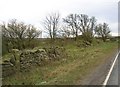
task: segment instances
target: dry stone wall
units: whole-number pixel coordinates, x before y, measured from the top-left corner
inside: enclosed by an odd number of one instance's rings
[[[61,47],[53,47],[49,48],[46,48],[34,50],[30,50],[18,51],[16,48],[16,50],[14,49],[12,53],[12,55],[10,59],[11,60],[4,61],[3,64],[2,63],[4,70],[3,68],[4,72],[3,71],[4,75],[5,76],[9,75],[9,71],[7,70],[11,69],[13,72],[17,72],[15,71],[17,68],[17,71],[22,71],[20,72],[28,71],[32,68],[30,67],[37,66],[35,65],[40,66],[46,64],[48,62],[49,62],[61,59],[62,58],[66,55],[65,53],[65,49]],[[19,53],[19,57],[18,54],[16,57],[16,52]]]

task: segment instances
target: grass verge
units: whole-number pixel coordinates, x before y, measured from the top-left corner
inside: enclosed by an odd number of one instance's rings
[[[97,44],[86,48],[82,48],[75,46],[77,45],[72,44],[68,43],[70,44],[64,46],[66,49],[67,55],[68,53],[68,58],[62,58],[62,59],[58,61],[50,62],[51,63],[44,65],[46,66],[38,67],[34,67],[30,72],[22,73],[18,72],[18,73],[12,76],[7,77],[3,79],[3,84],[12,85],[23,85],[21,84],[30,85],[51,85],[55,84],[64,85],[76,84],[77,81],[83,80],[83,78],[93,70],[95,70],[93,69],[102,63],[102,62],[106,60],[107,57],[108,59],[110,55],[108,54],[112,54],[117,47],[117,43],[115,42],[105,42],[107,43],[103,43]]]

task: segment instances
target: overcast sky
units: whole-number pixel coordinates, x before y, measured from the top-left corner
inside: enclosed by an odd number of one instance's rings
[[[97,20],[98,23],[102,23],[104,22],[108,23],[110,28],[112,32],[112,35],[117,35],[118,33],[118,1],[120,0],[0,0],[0,22],[4,21],[6,22],[11,19],[17,19],[26,23],[35,25],[37,28],[42,29],[41,23],[44,19],[46,15],[52,12],[59,12],[61,16],[61,18],[66,17],[68,14],[73,13],[82,14],[86,14],[91,17],[91,16],[95,16]]]

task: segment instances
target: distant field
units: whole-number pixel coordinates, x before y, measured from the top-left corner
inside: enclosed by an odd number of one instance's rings
[[[68,58],[62,58],[61,60],[52,62],[53,63],[46,64],[45,66],[37,67],[33,68],[30,72],[22,73],[20,73],[20,72],[16,74],[3,79],[3,84],[19,85],[23,84],[32,85],[44,85],[61,84],[67,84],[65,85],[75,84],[79,81],[81,80],[88,74],[96,67],[102,63],[105,59],[110,57],[110,53],[111,55],[118,47],[117,42],[104,42],[106,43],[101,42],[98,44],[99,43],[94,43],[92,46],[84,47],[79,46],[78,41],[77,43],[74,41],[62,42],[61,40],[59,43],[59,41],[54,44],[53,45],[57,46],[61,46],[65,48],[68,55]],[[53,44],[47,44],[47,42],[40,42],[39,47],[33,48],[35,49],[45,47]]]

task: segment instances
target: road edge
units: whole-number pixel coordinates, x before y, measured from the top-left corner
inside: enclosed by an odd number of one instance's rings
[[[110,69],[103,83],[103,87],[105,87],[107,84],[110,76],[112,72],[117,59],[120,52],[120,51],[119,51],[114,59],[114,60]]]

